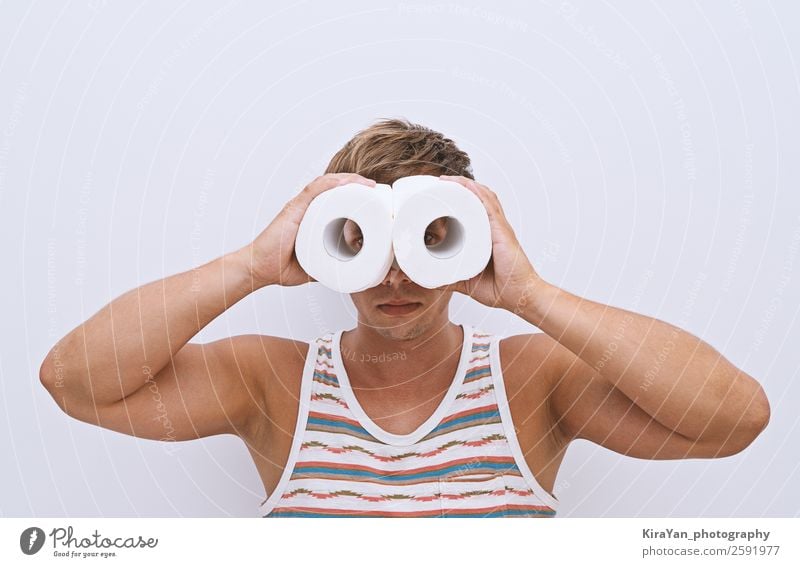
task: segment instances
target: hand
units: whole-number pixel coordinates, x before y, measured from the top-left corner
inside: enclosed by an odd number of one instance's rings
[[[320,176],[315,179],[289,201],[270,224],[252,243],[237,251],[248,270],[255,287],[277,284],[284,286],[293,286],[317,281],[304,271],[297,260],[294,249],[297,232],[301,221],[309,205],[314,198],[323,192],[338,186],[354,182],[374,187],[376,182],[357,174],[347,173],[334,173]]]
[[[480,198],[487,211],[490,224],[492,243],[492,255],[488,265],[481,273],[468,280],[463,280],[437,289],[450,289],[469,296],[481,303],[490,307],[499,307],[519,315],[527,303],[531,301],[536,289],[544,282],[534,269],[520,245],[513,230],[505,216],[497,195],[486,186],[462,176],[441,175],[439,179],[458,182]]]

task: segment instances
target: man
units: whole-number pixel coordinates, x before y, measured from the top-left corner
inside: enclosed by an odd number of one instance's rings
[[[383,120],[360,132],[335,155],[324,175],[307,184],[251,244],[190,271],[153,282],[123,294],[63,338],[43,360],[40,379],[62,409],[73,418],[138,437],[176,441],[227,433],[238,435],[247,445],[269,496],[260,506],[263,516],[553,516],[558,502],[552,492],[559,467],[570,441],[584,438],[622,454],[645,459],[717,458],[736,454],[748,446],[769,423],[769,404],[760,385],[700,339],[666,322],[580,298],[543,280],[526,257],[493,191],[473,179],[468,156],[441,134],[404,120]],[[372,186],[412,174],[430,174],[457,181],[480,198],[489,214],[493,245],[492,259],[483,274],[436,290],[418,287],[394,264],[380,285],[351,295],[359,316],[356,328],[319,337],[311,345],[279,336],[240,335],[206,344],[188,343],[203,327],[246,295],[269,285],[295,286],[314,281],[300,267],[293,252],[294,237],[307,206],[319,193],[352,181]],[[500,338],[449,320],[448,307],[453,292],[465,294],[486,306],[509,310],[544,332]],[[425,244],[434,247],[448,229],[442,218],[430,225]],[[363,241],[357,226],[349,222],[343,236],[357,253]]]

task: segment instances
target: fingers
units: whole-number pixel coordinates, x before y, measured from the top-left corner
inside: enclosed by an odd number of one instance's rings
[[[326,174],[318,177],[306,186],[303,192],[308,194],[312,199],[322,192],[335,187],[351,183],[357,183],[371,187],[376,185],[375,181],[358,174],[352,173],[336,173],[332,174]]]
[[[486,186],[466,177],[462,176],[440,175],[440,179],[457,182],[466,187],[479,197],[487,210],[491,219],[500,218],[505,218],[500,201],[496,194]]]
[[[298,215],[302,216],[313,199],[323,192],[335,187],[351,183],[358,183],[370,187],[374,187],[377,183],[373,180],[357,174],[351,173],[332,173],[319,176],[313,180],[301,191],[288,202],[285,208],[288,215]]]

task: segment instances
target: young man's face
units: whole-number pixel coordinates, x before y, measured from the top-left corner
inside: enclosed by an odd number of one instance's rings
[[[428,289],[414,283],[404,274],[395,261],[383,281],[378,285],[361,292],[349,294],[359,314],[359,321],[369,326],[387,338],[402,340],[412,339],[440,326],[448,321],[448,305],[453,292]],[[427,227],[425,237],[425,246],[434,247],[443,241],[447,233],[447,219],[443,217],[435,220]],[[358,252],[364,244],[360,228],[352,220],[347,220],[343,229],[343,240],[354,252]]]

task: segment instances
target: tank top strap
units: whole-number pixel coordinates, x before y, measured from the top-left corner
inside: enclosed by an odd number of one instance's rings
[[[542,487],[528,465],[517,437],[517,429],[512,418],[510,407],[506,392],[500,356],[500,343],[506,336],[496,335],[491,338],[489,349],[492,381],[495,400],[502,424],[508,447],[521,474],[530,488],[542,502],[555,511],[559,508],[559,500],[553,495]]]

